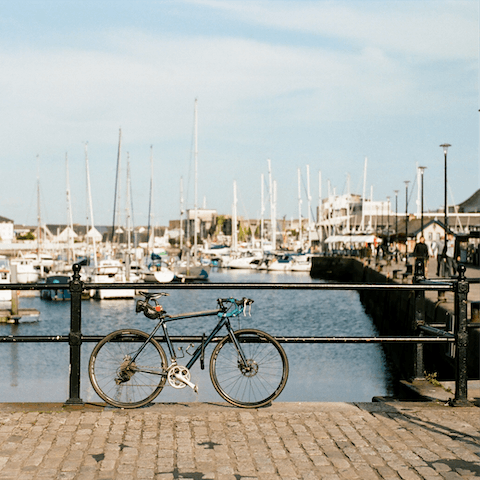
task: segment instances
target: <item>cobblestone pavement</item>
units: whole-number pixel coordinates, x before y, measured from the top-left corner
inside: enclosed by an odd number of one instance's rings
[[[181,479],[362,479],[467,479],[480,478],[480,410],[476,407],[448,407],[438,403],[404,402],[354,404],[340,403],[276,403],[270,407],[254,410],[233,408],[225,404],[157,404],[137,410],[122,410],[89,405],[73,408],[55,404],[0,404],[0,479]]]

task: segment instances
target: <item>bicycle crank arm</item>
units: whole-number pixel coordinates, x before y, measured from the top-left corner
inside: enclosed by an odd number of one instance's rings
[[[176,372],[174,375],[175,378],[179,381],[192,388],[195,393],[198,393],[198,388],[196,385],[189,381],[189,380],[186,376],[181,373],[183,372]]]

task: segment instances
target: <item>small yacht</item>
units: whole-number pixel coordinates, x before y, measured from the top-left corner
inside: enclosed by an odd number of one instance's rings
[[[284,272],[287,271],[291,271],[292,267],[292,263],[293,263],[291,254],[285,254],[281,255],[277,255],[269,264],[266,271],[280,271]]]
[[[230,261],[228,262],[227,267],[233,269],[253,269],[257,268],[263,257],[263,255],[261,252],[251,251],[247,251],[241,252],[236,257],[232,257]]]
[[[11,267],[16,269],[16,281],[19,283],[36,283],[39,278],[39,270],[35,266],[32,259],[20,257],[16,257],[11,260]]]
[[[312,264],[312,256],[308,254],[298,254],[298,255],[292,255],[291,271],[300,272],[310,272]]]
[[[0,256],[0,284],[7,284],[11,283],[11,274],[9,260],[4,256]],[[0,301],[11,301],[12,297],[12,290],[0,290]]]
[[[127,283],[125,267],[119,260],[111,259],[104,259],[99,261],[96,269],[94,268],[89,277],[89,281],[93,283],[103,283],[107,284],[118,283]],[[97,299],[108,299],[131,298],[135,298],[135,289],[96,289],[90,291],[90,296]],[[130,279],[131,282],[136,280]]]

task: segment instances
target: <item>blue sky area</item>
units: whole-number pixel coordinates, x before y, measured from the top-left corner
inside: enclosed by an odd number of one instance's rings
[[[312,206],[318,205],[320,170],[323,196],[327,191],[327,180],[338,194],[345,193],[349,173],[351,192],[362,194],[364,158],[368,157],[367,188],[376,201],[392,197],[396,189],[404,192],[404,180],[415,181],[417,165],[427,166],[424,183],[426,210],[443,206],[443,154],[439,144],[452,143],[448,155],[449,203],[461,203],[479,188],[479,0],[261,1],[236,0],[160,1],[0,1],[0,161],[3,187],[0,196],[0,215],[20,223],[37,224],[37,177],[40,185],[42,222],[67,223],[65,156],[68,152],[73,218],[75,223],[85,223],[87,215],[85,141],[88,147],[95,224],[112,223],[119,128],[122,132],[120,203],[125,211],[127,158],[131,169],[131,186],[135,225],[148,223],[151,145],[154,159],[154,222],[165,226],[170,219],[179,218],[180,180],[183,176],[186,207],[194,207],[193,150],[194,100],[198,99],[198,205],[216,209],[221,214],[231,214],[233,199],[233,181],[237,182],[239,215],[257,219],[260,215],[260,174],[267,176],[267,161],[270,157],[278,194],[277,217],[298,218],[297,168],[301,168],[304,185],[309,164]],[[415,211],[416,190],[412,187],[411,212]],[[404,195],[399,196],[399,210],[404,212]],[[305,190],[302,215],[307,216]]]

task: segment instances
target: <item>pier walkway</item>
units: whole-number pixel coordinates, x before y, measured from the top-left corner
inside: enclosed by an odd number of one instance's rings
[[[157,404],[137,410],[124,410],[92,405],[65,407],[59,404],[0,404],[0,479],[83,479],[87,480],[186,479],[245,480],[262,479],[360,479],[448,480],[480,478],[480,411],[478,407],[450,407],[437,403],[392,401],[376,403],[275,403],[269,407],[253,410],[238,409],[221,403]]]

